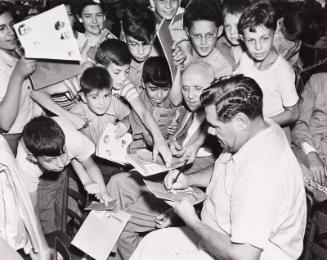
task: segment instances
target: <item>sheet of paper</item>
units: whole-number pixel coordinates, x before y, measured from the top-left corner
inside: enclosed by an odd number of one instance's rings
[[[173,39],[170,32],[169,25],[169,21],[165,19],[163,19],[157,31],[157,35],[166,59],[168,63],[171,75],[172,81],[173,82],[175,78],[177,70],[175,65],[174,64],[172,53],[173,51],[172,47],[173,45]]]
[[[100,202],[92,201],[86,208],[85,206],[85,210],[89,210],[102,211],[108,211],[112,210],[116,207],[117,203],[117,199],[110,201],[106,207],[104,202]]]
[[[163,161],[160,156],[158,156],[157,161],[153,162],[152,156],[152,152],[146,149],[140,149],[134,154],[129,154],[125,157],[129,162],[141,175],[146,176],[150,176],[159,173],[163,172],[180,167],[184,164],[184,161],[180,161],[179,158],[173,158],[173,161],[171,167],[166,167]]]
[[[24,50],[26,58],[41,59],[72,60],[81,60],[81,56],[78,45],[76,40],[64,5],[61,5],[13,25]]]
[[[122,231],[131,216],[131,215],[123,211],[111,212],[97,211],[91,211],[81,227],[73,239],[72,244],[90,256],[98,260],[106,260],[108,256],[112,250]]]
[[[128,159],[126,161],[127,149],[129,145],[132,141],[132,135],[128,133],[127,133],[123,136],[119,138],[115,138],[115,128],[116,126],[110,123],[108,123],[101,136],[97,144],[96,149],[96,154],[97,156],[108,160],[114,162],[124,165],[128,163]]]
[[[206,198],[206,194],[200,189],[197,187],[193,186],[186,188],[188,189],[180,190],[170,190],[172,191],[167,190],[163,183],[161,182],[154,182],[146,180],[144,180],[144,182],[149,190],[158,198],[165,200],[176,201],[180,201],[185,198],[186,199],[190,201],[193,205],[197,204],[201,202]]]
[[[31,74],[31,78],[33,85],[33,89],[36,90],[41,89],[46,87],[63,81],[67,79],[82,74],[82,69],[79,62],[66,61],[50,60],[40,60],[36,62],[37,67],[35,73]]]

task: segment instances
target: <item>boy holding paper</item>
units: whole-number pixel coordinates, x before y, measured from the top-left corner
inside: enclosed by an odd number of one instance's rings
[[[150,57],[145,62],[142,75],[143,83],[143,88],[140,96],[146,108],[153,116],[157,122],[163,134],[166,139],[174,134],[178,129],[178,120],[181,113],[171,104],[169,96],[172,83],[168,65],[164,57]],[[130,146],[130,152],[133,153],[136,149],[145,148],[148,146],[153,147],[153,140],[151,135],[147,129],[146,129],[138,115],[133,110],[130,115],[130,119],[133,136],[133,141]],[[164,125],[160,124],[160,120],[163,120],[164,113],[156,117],[154,112],[156,108],[162,110],[168,118],[170,112],[174,109],[175,116]]]

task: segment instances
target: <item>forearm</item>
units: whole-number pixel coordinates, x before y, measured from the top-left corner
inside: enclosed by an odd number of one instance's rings
[[[88,174],[86,172],[83,166],[80,162],[75,159],[73,159],[71,163],[75,172],[79,178],[81,182],[84,186],[92,181]]]
[[[161,132],[156,122],[152,116],[148,111],[143,112],[143,116],[142,120],[144,123],[144,124],[149,131],[152,135],[153,141],[154,143],[161,144],[165,143],[164,137],[163,137]]]
[[[190,223],[186,223],[198,236],[200,239],[200,243],[202,247],[206,251],[210,252],[216,258],[222,260],[239,260],[250,259],[246,257],[242,251],[237,248],[238,246],[231,243],[230,237],[224,234],[218,232],[198,219],[198,220]],[[252,260],[256,258],[251,258]]]
[[[297,120],[299,116],[299,111],[297,105],[294,106],[290,108],[285,108],[285,109],[282,113],[270,118],[273,120],[278,124],[281,126],[289,126],[289,125]]]
[[[7,91],[5,96],[0,104],[0,128],[4,130],[5,131],[9,131],[9,130],[13,124],[17,116],[18,111],[20,102],[21,90],[24,79],[23,78],[18,76],[12,75],[9,81]]]
[[[31,94],[32,99],[41,106],[54,114],[59,116],[62,117],[66,117],[68,120],[69,112],[62,108],[52,100],[51,96],[47,93],[46,93],[39,91],[33,91]]]
[[[181,89],[181,66],[178,66],[177,68],[177,72],[174,80],[172,86],[169,96],[171,103],[175,106],[177,106],[181,104],[183,100]]]
[[[101,192],[107,191],[106,190],[106,188],[102,174],[100,170],[96,164],[95,163],[91,166],[87,166],[86,169],[86,171],[91,180],[99,185],[100,191]]]

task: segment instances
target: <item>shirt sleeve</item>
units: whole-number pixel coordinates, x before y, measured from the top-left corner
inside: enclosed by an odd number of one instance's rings
[[[22,179],[29,193],[34,192],[37,190],[39,182],[40,177],[43,173],[37,164],[33,163],[27,159],[27,153],[24,147],[22,140],[21,140],[18,145],[16,158],[18,165],[19,171],[21,174]]]
[[[129,102],[133,99],[139,96],[139,95],[136,88],[131,82],[127,80],[127,81],[123,87],[121,91],[121,96],[122,96]]]
[[[233,187],[231,209],[231,241],[235,243],[247,243],[262,249],[264,248],[272,232],[274,221],[276,220],[275,201],[275,192],[272,183],[272,178],[269,178],[270,174],[261,174],[268,171],[262,167],[248,167],[245,171],[251,174],[242,173],[242,175]]]
[[[315,83],[316,79],[313,75],[306,84],[302,94],[302,98],[299,107],[299,112],[300,116],[292,130],[292,140],[297,147],[301,148],[302,142],[307,142],[309,145],[314,146],[313,137],[309,129],[309,123],[311,119],[315,106],[317,95],[315,87]]]
[[[289,107],[293,106],[297,103],[299,98],[297,92],[296,93],[295,80],[295,75],[293,70],[286,60],[282,60],[285,62],[284,65],[279,67],[280,68],[278,74],[279,82],[278,87],[279,85],[279,92],[281,96],[282,102],[284,107]]]

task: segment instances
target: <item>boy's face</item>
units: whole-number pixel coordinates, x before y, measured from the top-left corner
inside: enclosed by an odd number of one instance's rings
[[[114,64],[116,63],[111,62],[107,68],[112,78],[113,82],[113,88],[117,90],[121,89],[127,79],[129,72],[130,66],[131,65],[127,64],[121,66]]]
[[[55,172],[61,172],[65,167],[65,166],[69,164],[68,155],[65,147],[65,152],[59,156],[39,156],[36,158],[37,162],[40,166],[42,168],[46,171]]]
[[[178,9],[179,5],[179,0],[154,0],[155,12],[162,18],[166,18],[164,19],[170,20],[174,17]]]
[[[227,13],[224,18],[224,29],[227,40],[232,44],[230,45],[236,46],[240,44],[239,40],[239,36],[237,27],[241,14],[233,14]]]
[[[197,20],[199,21],[194,21],[192,25],[187,32],[190,38],[192,45],[194,49],[200,57],[206,57],[212,52],[216,45],[217,39],[219,37],[220,31],[219,29],[214,22],[205,20]]]
[[[14,20],[12,16],[9,12],[7,12],[0,15],[0,49],[7,51],[14,51],[17,46],[17,40],[14,32],[13,29]]]
[[[78,20],[83,23],[85,30],[85,32],[94,35],[99,35],[103,27],[103,25],[105,18],[102,8],[98,5],[86,5],[82,11],[81,16]]]
[[[106,113],[110,104],[111,96],[109,89],[106,89],[102,90],[93,90],[88,93],[84,95],[81,95],[83,100],[87,105],[90,110],[97,115],[102,115]]]
[[[136,62],[140,63],[146,60],[149,56],[151,52],[152,48],[153,42],[146,43],[139,41],[134,38],[130,36],[126,36],[127,44],[133,58]]]
[[[158,105],[159,105],[167,99],[169,95],[170,91],[170,87],[158,87],[155,85],[149,82],[148,81],[145,85],[145,90],[147,95],[152,102]]]
[[[243,32],[243,39],[248,51],[248,52],[253,59],[258,62],[262,61],[266,58],[273,48],[273,41],[274,31],[262,25],[260,25],[255,28],[256,32],[250,32],[249,28],[244,29]]]

